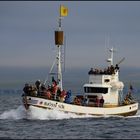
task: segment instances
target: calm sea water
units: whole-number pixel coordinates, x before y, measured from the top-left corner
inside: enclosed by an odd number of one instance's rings
[[[119,138],[120,139],[127,138],[133,139],[140,138],[140,109],[135,116],[128,117],[114,116],[105,116],[101,117],[84,115],[83,116],[79,116],[71,114],[66,114],[61,112],[55,111],[48,111],[32,107],[27,113],[22,105],[22,100],[21,96],[22,92],[23,85],[25,84],[21,83],[17,86],[11,87],[8,86],[0,89],[0,139],[4,138],[9,139],[93,139],[98,138],[113,139]],[[71,81],[70,77],[68,77],[66,83],[65,81],[66,86],[76,91],[81,92],[82,87],[79,89],[82,82],[81,78],[77,78],[74,76],[71,78],[75,80]],[[138,100],[140,104],[140,88],[136,88],[134,95]]]

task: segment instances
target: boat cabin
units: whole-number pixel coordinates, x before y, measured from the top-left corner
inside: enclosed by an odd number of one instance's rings
[[[89,104],[93,105],[96,98],[100,99],[103,98],[104,100],[104,105],[107,106],[115,106],[119,105],[119,93],[123,88],[123,84],[120,80],[119,82],[118,71],[118,69],[114,68],[116,67],[111,66],[109,72],[109,68],[104,70],[97,70],[96,68],[94,72],[92,67],[91,69],[88,74],[89,74],[89,82],[85,84],[84,85],[84,96],[89,99]]]

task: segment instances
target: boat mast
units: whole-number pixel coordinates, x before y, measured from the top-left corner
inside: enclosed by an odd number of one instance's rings
[[[57,80],[58,84],[61,89],[62,90],[63,90],[62,79],[62,71],[61,58],[61,48],[63,43],[63,39],[61,40],[62,42],[61,43],[57,43],[56,45],[58,50],[57,55]],[[61,35],[59,33],[63,33],[61,26],[61,21],[62,17],[60,16],[59,15],[58,25],[58,37],[59,35],[58,39]]]
[[[61,5],[60,6],[60,13],[58,21],[58,29],[59,30],[55,31],[55,45],[56,45],[58,50],[56,60],[57,58],[57,78],[58,86],[59,86],[61,90],[63,90],[62,79],[62,72],[61,57],[61,48],[64,43],[63,44],[64,40],[64,37],[62,29],[62,25],[61,22],[63,18],[63,16],[67,16],[68,12],[68,9],[65,7]]]

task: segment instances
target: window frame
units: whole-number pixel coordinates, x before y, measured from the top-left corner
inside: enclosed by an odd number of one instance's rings
[[[107,94],[109,89],[108,87],[84,87],[85,94],[86,93],[98,93],[96,94],[100,93],[103,94]]]

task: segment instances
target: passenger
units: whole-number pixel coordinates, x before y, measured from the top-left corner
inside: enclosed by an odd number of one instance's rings
[[[87,106],[89,104],[89,100],[86,96],[86,98],[85,102]]]
[[[129,91],[127,95],[126,96],[126,97],[129,101],[130,102],[132,103],[134,99],[132,96],[131,92]]]
[[[62,102],[66,101],[65,100],[66,95],[66,91],[64,90],[63,90],[60,95],[59,97],[59,101]]]
[[[81,99],[79,98],[77,98],[77,105],[81,105]]]
[[[32,86],[30,85],[28,85],[27,89],[27,93],[30,97],[32,93]]]
[[[50,85],[48,85],[47,89],[51,91],[52,93],[53,89],[52,91],[52,86]]]
[[[90,68],[92,69],[88,72],[89,76],[90,74],[94,74],[93,68]]]
[[[113,65],[112,64],[110,68],[111,74],[115,74],[115,69]]]
[[[69,90],[66,94],[65,101],[63,102],[67,103],[70,103],[71,101],[71,90]]]
[[[77,104],[77,97],[75,97],[73,103],[76,104]]]
[[[97,69],[95,69],[95,73],[98,74],[99,74],[99,70]]]
[[[51,97],[51,93],[50,90],[47,90],[47,92],[45,96],[48,98],[46,99],[51,99],[52,95]]]
[[[58,87],[56,95],[56,100],[59,101],[59,97],[61,93],[61,89]]]
[[[55,79],[54,78],[53,76],[52,79],[52,84],[57,85],[57,83]]]
[[[118,64],[116,64],[115,68],[118,72],[119,68]]]
[[[37,96],[37,88],[36,87],[32,85],[31,88],[31,96]]]
[[[130,104],[130,102],[127,96],[126,96],[123,102],[124,105],[126,105]]]
[[[103,74],[107,74],[107,69],[105,67]]]
[[[129,91],[127,95],[128,98],[131,99],[132,99],[132,95],[130,91]]]
[[[94,69],[93,74],[97,74],[97,69]]]
[[[29,94],[29,85],[30,84],[26,83],[24,88],[23,89],[23,90],[26,96],[27,95]]]
[[[99,73],[102,74],[103,74],[103,71],[101,69]]]
[[[40,91],[41,84],[40,80],[37,80],[35,83],[35,85],[39,94]]]
[[[47,92],[47,90],[44,84],[42,84],[40,88],[40,94],[41,96],[45,96]]]
[[[104,103],[103,95],[100,100],[100,107],[103,107]]]
[[[107,74],[111,74],[110,67],[108,67],[107,70]]]
[[[52,85],[52,91],[53,99],[56,100],[56,96],[58,88],[57,84],[54,82]]]
[[[81,105],[81,100],[77,97],[75,97],[74,100],[74,104],[79,105]]]
[[[25,88],[24,86],[23,90],[25,93],[25,95],[31,96],[32,90],[32,86],[28,84],[25,84]]]
[[[87,95],[83,100],[83,101],[82,105],[87,106],[88,104],[88,100]]]

